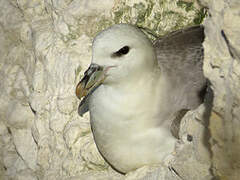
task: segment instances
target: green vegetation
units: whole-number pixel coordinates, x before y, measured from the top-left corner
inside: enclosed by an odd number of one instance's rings
[[[194,24],[198,25],[196,24],[201,24],[206,16],[207,16],[207,10],[205,8],[201,8],[200,11],[199,9],[196,15],[196,16],[193,21],[194,23]]]
[[[194,7],[194,3],[192,2],[187,2],[180,0],[177,2],[177,6],[181,7],[182,8],[186,8],[184,9],[188,12],[195,9]]]

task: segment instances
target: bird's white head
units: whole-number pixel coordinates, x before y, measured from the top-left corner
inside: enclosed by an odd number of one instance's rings
[[[141,30],[131,25],[125,24],[117,24],[105,30],[98,34],[94,40],[93,45],[93,52],[92,63],[97,64],[104,67],[113,67],[108,70],[106,79],[103,81],[106,83],[113,82],[118,82],[122,80],[122,79],[126,80],[127,75],[127,79],[134,78],[133,76],[139,77],[139,73],[144,73],[144,71],[148,71],[153,69],[153,67],[156,62],[154,49],[151,42]]]
[[[134,26],[126,24],[117,24],[99,33],[95,38],[93,42],[93,49],[92,62],[89,68],[85,73],[85,76],[82,80],[77,87],[76,92],[79,98],[87,94],[89,90],[95,87],[101,83],[119,83],[122,81],[133,80],[150,71],[152,71],[157,62],[155,52],[153,46],[151,42],[147,37],[141,30]],[[84,93],[83,89],[87,90]],[[80,90],[82,93],[79,94]]]

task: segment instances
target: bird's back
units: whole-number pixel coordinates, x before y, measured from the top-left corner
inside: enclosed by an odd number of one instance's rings
[[[206,80],[203,74],[203,48],[202,43],[204,39],[204,28],[201,26],[196,26],[176,31],[169,34],[165,36],[160,38],[154,42],[154,46],[156,50],[157,58],[160,69],[167,79],[169,83],[169,90],[175,95],[170,98],[174,101],[177,108],[182,109],[186,108],[189,109],[194,109],[201,103],[203,99],[202,95],[205,89],[206,85]]]

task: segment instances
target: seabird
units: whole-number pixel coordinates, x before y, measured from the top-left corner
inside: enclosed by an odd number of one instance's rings
[[[82,115],[89,110],[90,114],[90,122],[95,142],[100,153],[109,164],[118,171],[124,173],[134,170],[144,165],[161,163],[174,149],[176,139],[172,134],[170,129],[177,112],[186,109],[195,109],[198,105],[202,103],[202,93],[206,85],[206,80],[203,74],[202,68],[203,62],[203,50],[202,43],[204,39],[204,30],[202,26],[196,26],[176,31],[159,38],[152,43],[140,29],[132,25],[124,24],[117,24],[99,33],[95,38],[93,42],[92,62],[79,83],[76,88],[76,94],[79,99],[82,100],[79,106],[79,114]]]

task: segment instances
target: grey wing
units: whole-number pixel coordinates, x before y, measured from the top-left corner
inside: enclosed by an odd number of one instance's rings
[[[154,46],[156,51],[158,63],[162,73],[166,75],[172,93],[171,99],[174,103],[178,105],[177,109],[193,109],[197,107],[203,100],[203,95],[206,88],[206,80],[203,74],[203,50],[202,43],[204,39],[204,28],[201,26],[195,26],[182,30],[176,31],[159,39],[155,41]]]

